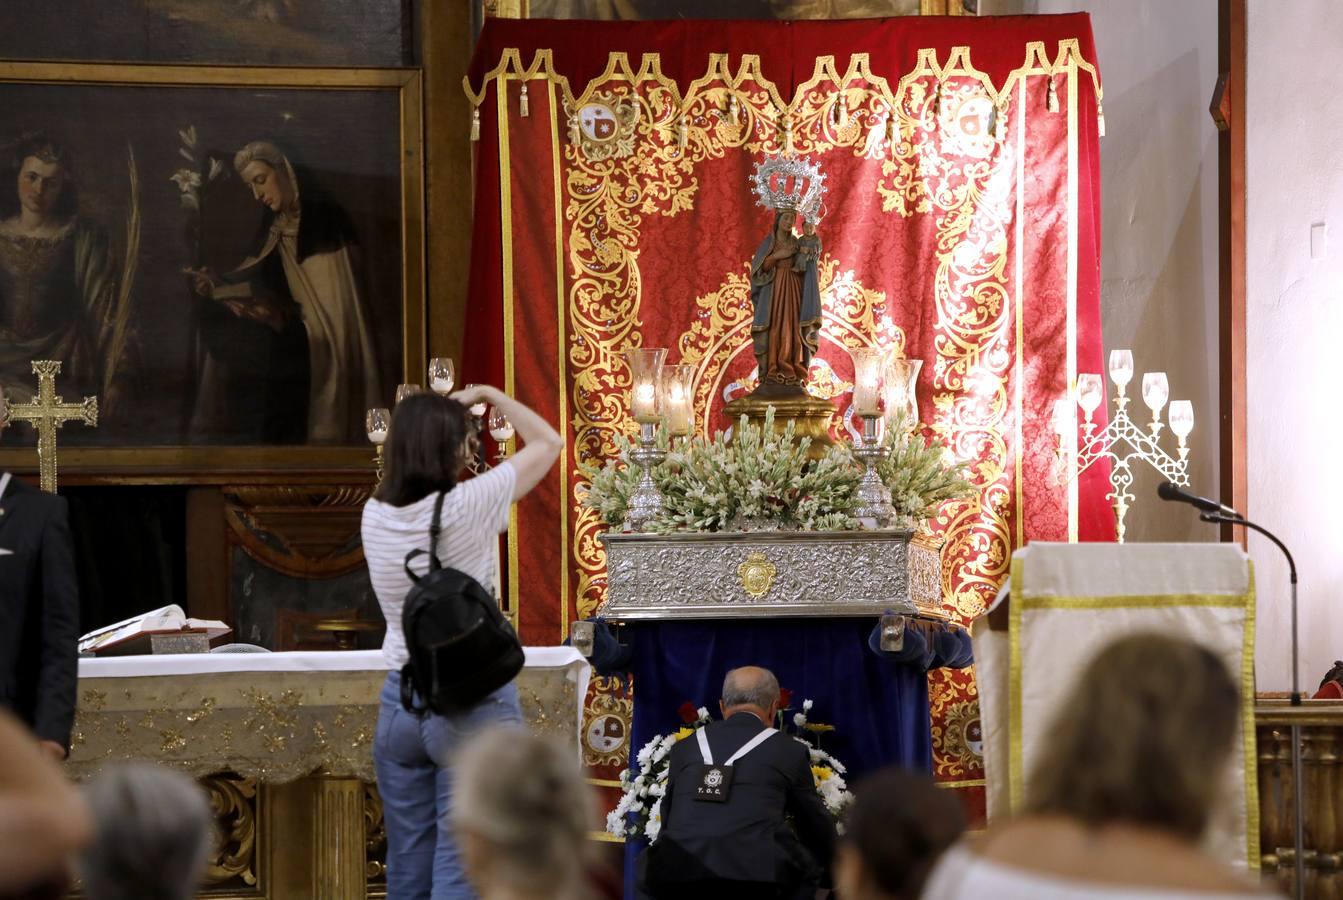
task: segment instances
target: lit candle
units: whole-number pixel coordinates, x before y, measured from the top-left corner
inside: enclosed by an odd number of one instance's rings
[[[1169,386],[1166,373],[1162,372],[1145,373],[1143,380],[1142,391],[1143,400],[1152,412],[1155,421],[1168,400],[1169,392]]]
[[[1078,374],[1077,381],[1077,402],[1084,412],[1089,423],[1096,409],[1100,407],[1104,397],[1104,385],[1100,375],[1093,373]]]
[[[431,390],[440,395],[446,395],[451,392],[455,382],[455,368],[451,359],[444,357],[431,358],[428,370],[429,381]]]
[[[1187,400],[1170,401],[1168,413],[1170,427],[1182,445],[1194,427],[1194,413],[1192,402]]]
[[[692,431],[693,419],[691,406],[693,391],[694,366],[685,365],[664,365],[661,378],[662,406],[669,434],[681,436],[687,435]]]
[[[375,445],[379,445],[385,442],[388,433],[390,418],[390,411],[385,408],[375,408],[367,410],[366,417],[366,433],[369,441]]]
[[[656,409],[656,393],[654,384],[645,382],[636,385],[633,407],[633,413],[636,418],[646,417],[655,415]]]
[[[659,415],[658,402],[658,390],[663,364],[667,351],[663,349],[647,348],[632,348],[623,352],[631,374],[631,412],[634,418],[642,424],[656,424]]]
[[[477,418],[481,417],[485,414],[487,407],[487,402],[483,400],[473,404],[469,408],[470,413]],[[479,385],[473,383],[465,385],[467,389],[479,387]]]
[[[1134,373],[1134,358],[1131,350],[1123,349],[1118,349],[1111,352],[1109,360],[1109,370],[1112,380],[1121,391],[1131,380]]]
[[[875,416],[879,414],[879,403],[882,369],[888,353],[886,349],[872,348],[850,349],[854,365],[853,408],[859,416]]]
[[[1076,431],[1076,419],[1072,401],[1066,395],[1057,399],[1054,406],[1052,420],[1055,434],[1062,439],[1067,437],[1068,433]]]

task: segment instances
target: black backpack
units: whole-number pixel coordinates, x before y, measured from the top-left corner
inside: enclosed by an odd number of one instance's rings
[[[464,712],[512,680],[524,666],[524,653],[516,634],[491,595],[474,579],[457,569],[443,568],[435,554],[445,493],[438,494],[430,529],[430,549],[413,551],[405,557],[405,569],[413,584],[403,604],[402,627],[410,661],[401,669],[401,703],[407,710],[417,715],[430,711],[443,715]],[[430,571],[419,577],[409,568],[412,559],[428,553]],[[415,693],[426,703],[422,708],[415,705]]]

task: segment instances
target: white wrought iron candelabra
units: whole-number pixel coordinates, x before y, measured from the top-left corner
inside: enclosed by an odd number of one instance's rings
[[[1135,475],[1130,465],[1136,460],[1145,461],[1167,479],[1182,487],[1189,484],[1187,439],[1194,426],[1194,413],[1191,400],[1170,401],[1167,414],[1169,426],[1177,441],[1176,456],[1172,455],[1160,446],[1161,431],[1165,426],[1160,417],[1169,397],[1169,383],[1165,372],[1144,373],[1142,384],[1142,399],[1153,415],[1145,430],[1129,416],[1126,389],[1134,374],[1133,353],[1129,350],[1113,350],[1109,360],[1109,374],[1116,387],[1115,411],[1105,428],[1098,431],[1092,416],[1105,398],[1102,376],[1092,373],[1078,375],[1075,401],[1085,415],[1075,466],[1069,464],[1068,436],[1078,428],[1072,397],[1059,398],[1054,411],[1054,427],[1059,440],[1058,456],[1062,464],[1060,480],[1064,482],[1079,476],[1102,459],[1111,461],[1111,492],[1107,497],[1115,509],[1118,543],[1125,540],[1127,512],[1136,498],[1131,491]]]

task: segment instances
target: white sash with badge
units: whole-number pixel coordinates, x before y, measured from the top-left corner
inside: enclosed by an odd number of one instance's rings
[[[721,765],[716,765],[713,761],[705,729],[701,727],[696,733],[696,737],[703,761],[700,771],[694,799],[709,802],[727,802],[730,794],[734,764],[777,732],[777,729],[771,727],[764,729],[741,747]]]

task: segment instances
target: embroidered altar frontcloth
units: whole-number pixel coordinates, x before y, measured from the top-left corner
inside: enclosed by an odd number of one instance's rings
[[[78,703],[68,770],[77,780],[93,776],[108,762],[148,759],[168,765],[198,777],[225,771],[271,783],[291,781],[318,771],[374,782],[372,744],[387,667],[380,651],[181,654],[80,660]],[[576,746],[590,671],[587,661],[570,647],[527,647],[525,667],[516,680],[524,719],[533,731],[562,737]]]

